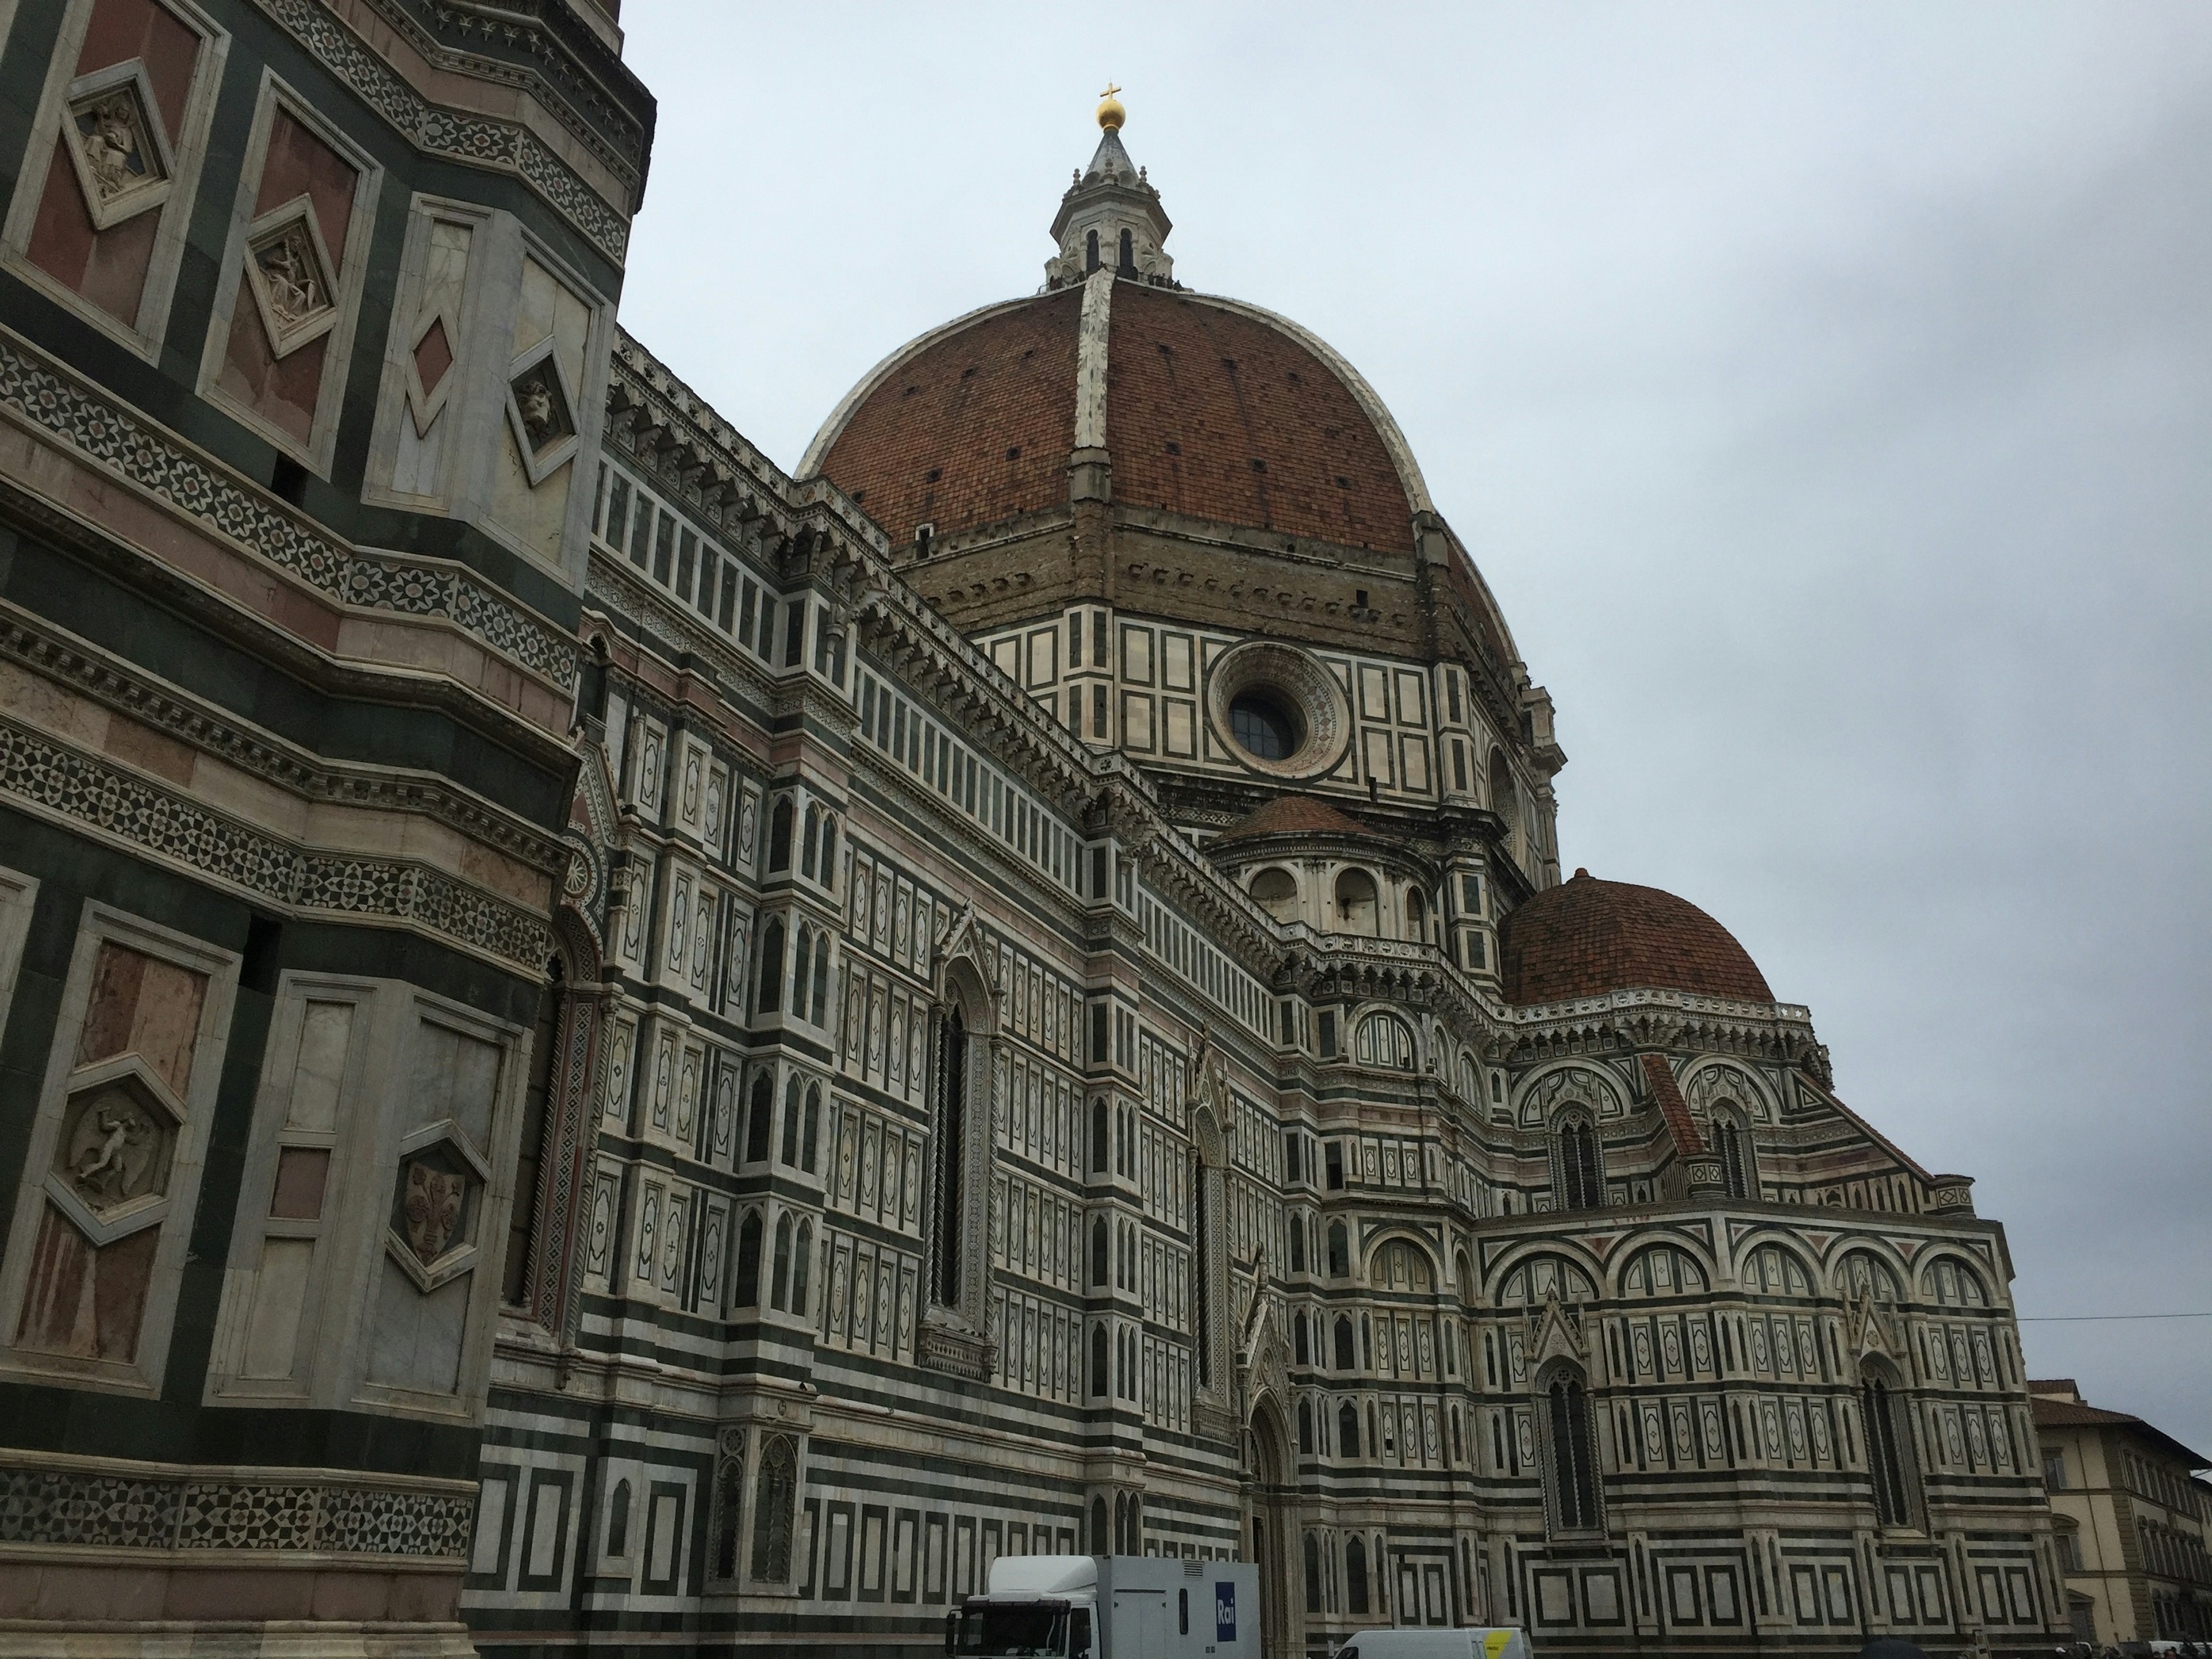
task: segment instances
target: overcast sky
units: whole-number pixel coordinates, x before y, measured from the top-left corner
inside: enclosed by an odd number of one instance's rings
[[[1180,280],[1286,313],[1336,345],[1389,403],[1559,714],[1562,861],[1689,896],[1737,933],[1782,998],[1810,1004],[1843,1097],[1933,1170],[1973,1174],[1978,1209],[2007,1224],[2023,1316],[2212,1310],[2212,5],[2185,3],[1475,7],[777,7],[653,0],[628,6],[628,59],[661,100],[653,167],[622,306],[628,326],[787,468],[851,383],[896,345],[962,311],[1036,288],[1059,193],[1097,141],[1091,112],[1109,76],[1123,85],[1128,149],[1162,191]],[[2212,1319],[2022,1325],[2032,1370],[2076,1376],[2094,1402],[2142,1413],[2212,1456]]]

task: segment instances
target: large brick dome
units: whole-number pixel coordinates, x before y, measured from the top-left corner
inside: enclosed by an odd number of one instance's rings
[[[1739,942],[1713,918],[1686,900],[1657,889],[1595,878],[1580,869],[1571,880],[1534,896],[1507,916],[1499,928],[1501,969],[1506,999],[1516,1005],[1554,1002],[1629,988],[1653,988],[1765,1003],[1775,1000],[1761,973]]]
[[[1426,505],[1425,489],[1396,428],[1368,386],[1325,345],[1294,325],[1255,307],[1128,279],[1112,283],[1103,332],[1103,448],[1111,459],[1113,499],[1124,505],[1384,552],[1411,550],[1413,514]],[[832,416],[811,445],[801,473],[819,471],[844,489],[901,545],[926,524],[941,538],[1065,506],[1086,374],[1085,289],[1078,285],[981,310],[921,337],[877,367]]]

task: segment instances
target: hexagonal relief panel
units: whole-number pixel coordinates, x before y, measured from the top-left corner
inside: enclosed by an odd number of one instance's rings
[[[386,1243],[388,1252],[425,1294],[473,1266],[477,1254],[476,1238],[485,1186],[484,1171],[456,1136],[447,1133],[412,1151],[403,1151],[394,1180]]]
[[[95,1244],[103,1244],[156,1222],[165,1213],[175,1150],[184,1116],[182,1105],[135,1052],[81,1070],[71,1078],[46,1188],[64,1212]]]

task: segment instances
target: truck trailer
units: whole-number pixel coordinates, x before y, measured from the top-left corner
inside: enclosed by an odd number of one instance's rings
[[[1254,1564],[1168,1557],[1002,1556],[991,1564],[986,1593],[969,1597],[948,1617],[945,1652],[961,1659],[1260,1659],[1258,1571]]]

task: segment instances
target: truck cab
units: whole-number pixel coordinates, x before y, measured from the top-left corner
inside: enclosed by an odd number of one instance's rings
[[[1152,1557],[1070,1556],[1000,1557],[992,1564],[986,1593],[969,1597],[948,1616],[945,1653],[963,1659],[1259,1659],[1260,1638],[1257,1571],[1252,1564]]]

